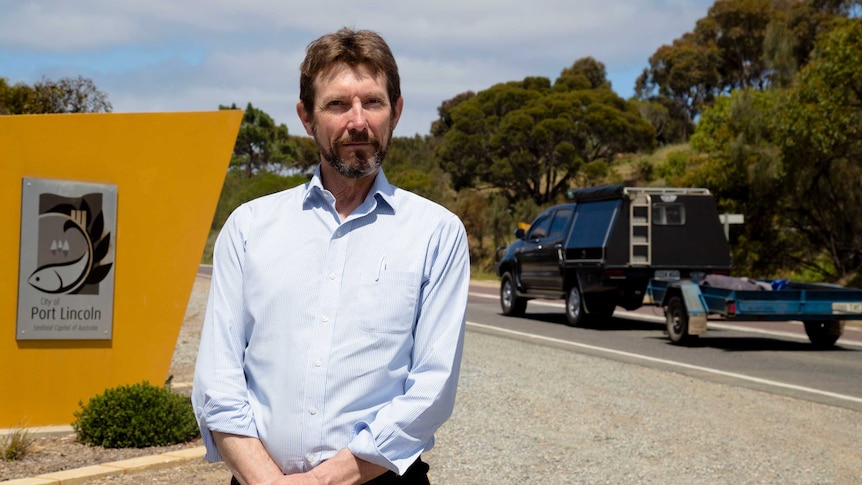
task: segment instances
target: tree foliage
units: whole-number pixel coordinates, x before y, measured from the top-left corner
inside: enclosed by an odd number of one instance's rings
[[[806,64],[817,37],[828,31],[835,22],[849,16],[856,1],[837,0],[718,0],[708,10],[707,16],[697,21],[693,31],[685,33],[670,44],[661,46],[649,59],[649,65],[636,81],[636,94],[640,99],[649,101],[668,100],[683,107],[683,114],[689,122],[696,120],[699,114],[718,96],[739,89],[765,90],[773,86],[786,87],[790,85],[797,70]]]
[[[655,131],[657,143],[661,146],[684,142],[690,133],[694,132],[694,123],[690,121],[688,116],[685,112],[685,108],[671,98],[664,96],[659,96],[646,100],[641,100],[634,98],[630,101],[636,108],[642,117],[652,125]]]
[[[295,156],[295,167],[304,173],[312,172],[314,168],[320,161],[320,154],[316,143],[313,138],[306,136],[291,136],[290,139],[294,146],[296,151]]]
[[[432,137],[415,135],[414,137],[396,137],[391,140],[388,154],[383,167],[389,181],[399,187],[410,191],[446,206],[451,206],[455,196],[449,177],[440,167],[434,156],[434,149],[438,140]]]
[[[308,178],[302,175],[283,176],[267,171],[261,171],[254,173],[251,177],[247,177],[243,169],[239,167],[231,167],[226,175],[218,202],[211,229],[217,231],[221,228],[231,213],[240,205],[253,199],[297,186],[306,182]]]
[[[20,82],[10,86],[5,78],[0,78],[0,114],[42,114],[111,112],[112,106],[106,94],[98,89],[90,79],[80,76],[73,78],[69,77],[56,80],[44,78],[30,86]]]
[[[816,45],[811,61],[800,73],[797,84],[790,92],[780,120],[778,141],[783,159],[787,185],[788,213],[793,228],[810,246],[827,252],[834,268],[823,268],[824,272],[834,270],[834,276],[849,277],[862,273],[862,193],[859,189],[862,184],[862,69],[862,19],[850,19],[840,23]]]
[[[611,84],[606,77],[606,70],[604,64],[591,57],[586,57],[576,61],[568,68],[563,69],[559,77],[554,84],[554,89],[558,91],[569,91],[585,89],[595,89],[602,88],[611,89]]]
[[[767,85],[768,74],[762,53],[768,25],[776,15],[776,8],[773,0],[717,0],[710,8],[706,17],[698,21],[695,27],[694,34],[697,44],[705,46],[714,46],[718,54],[717,72],[719,76],[718,86],[719,92],[727,92],[731,90],[752,88],[763,90]]]
[[[564,70],[552,87],[549,78],[538,77],[498,84],[476,94],[465,93],[444,103],[440,108],[441,118],[436,126],[442,137],[437,153],[442,168],[451,175],[455,190],[477,186],[497,187],[512,202],[530,198],[540,205],[554,201],[573,185],[582,168],[593,162],[609,163],[617,154],[651,147],[655,136],[653,127],[643,119],[635,106],[626,102],[609,89],[610,85],[604,77],[604,65],[588,57],[575,62],[572,67]]]
[[[745,214],[745,224],[731,230],[734,266],[736,271],[744,275],[757,275],[774,274],[784,267],[795,264],[788,256],[798,250],[798,240],[788,231],[784,215],[785,191],[780,152],[775,144],[776,125],[782,91],[735,90],[731,95],[719,97],[711,107],[704,111],[691,142],[692,148],[708,156],[700,164],[687,166],[679,183],[689,186],[705,186],[712,190],[723,212]]]
[[[451,112],[453,108],[462,102],[474,97],[476,95],[473,91],[468,91],[457,95],[449,100],[445,100],[438,108],[438,119],[432,122],[431,131],[431,135],[435,137],[442,137],[452,126],[454,122],[452,118]]]
[[[256,171],[266,168],[271,169],[295,162],[297,155],[297,148],[288,135],[288,130],[286,124],[277,124],[268,114],[248,103],[244,113],[233,151],[231,166],[242,166],[246,177],[251,177]],[[220,105],[218,109],[238,109],[236,104],[229,106]]]
[[[651,100],[668,100],[661,104],[675,104],[681,107],[685,122],[690,123],[714,97],[719,84],[719,70],[720,55],[717,46],[700,44],[694,34],[686,34],[681,38],[673,41],[672,45],[663,45],[649,59],[649,68],[645,69],[636,82],[635,92],[639,98]]]
[[[733,91],[731,95],[719,97],[714,105],[703,113],[691,142],[694,148],[707,155],[706,162],[686,172],[682,183],[709,186],[717,195],[723,210],[745,213],[746,222],[736,243],[735,266],[762,274],[772,274],[788,268],[828,280],[853,281],[862,271],[862,197],[858,189],[862,182],[862,78],[858,67],[862,61],[862,19],[853,19],[837,23],[832,32],[821,37],[810,60],[789,88],[763,91],[751,89]]]

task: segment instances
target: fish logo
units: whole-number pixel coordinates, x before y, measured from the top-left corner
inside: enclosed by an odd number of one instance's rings
[[[98,294],[98,285],[109,273],[113,263],[102,263],[110,248],[110,233],[104,233],[104,219],[101,209],[101,194],[89,194],[79,198],[66,198],[51,194],[42,194],[40,201],[40,208],[48,205],[49,209],[40,212],[37,268],[27,280],[30,285],[41,292],[51,294]],[[98,211],[94,218],[91,203],[95,205]]]

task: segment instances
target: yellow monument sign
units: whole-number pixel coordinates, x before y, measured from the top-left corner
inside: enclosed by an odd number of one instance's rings
[[[4,397],[0,409],[0,428],[70,424],[81,401],[116,386],[147,380],[155,384],[164,383],[243,113],[237,111],[187,113],[22,115],[0,117],[0,248],[0,348],[0,384]]]

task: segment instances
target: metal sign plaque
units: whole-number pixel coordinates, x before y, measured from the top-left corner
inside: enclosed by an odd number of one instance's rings
[[[24,178],[22,192],[18,303],[16,338],[22,340],[103,340],[112,339],[115,241],[116,237],[117,191],[116,185],[31,178]]]

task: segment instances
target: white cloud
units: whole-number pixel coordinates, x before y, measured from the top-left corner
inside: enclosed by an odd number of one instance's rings
[[[615,90],[624,97],[631,94],[635,77],[657,48],[692,29],[696,20],[704,16],[711,2],[676,0],[534,0],[442,0],[434,2],[401,1],[377,2],[373,5],[339,0],[320,2],[197,0],[78,0],[15,0],[4,3],[0,26],[0,75],[15,81],[32,82],[43,76],[87,75],[107,93],[116,111],[175,111],[216,109],[219,104],[251,102],[288,126],[292,134],[302,133],[293,109],[298,95],[298,67],[307,43],[323,33],[345,26],[375,29],[385,36],[399,60],[406,109],[396,134],[427,133],[439,103],[463,91],[484,89],[495,83],[537,76],[554,77],[576,60],[589,55],[604,63]]]

